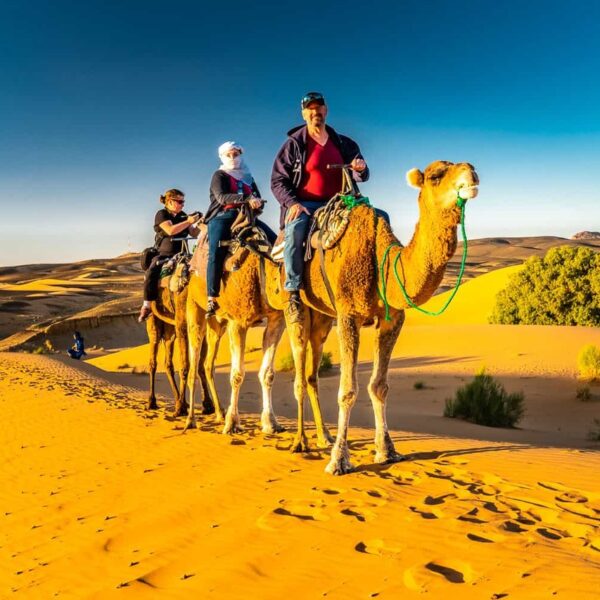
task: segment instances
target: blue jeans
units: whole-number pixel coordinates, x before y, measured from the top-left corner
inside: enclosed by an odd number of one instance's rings
[[[208,223],[208,250],[207,273],[207,292],[209,296],[215,297],[219,296],[224,263],[228,252],[228,247],[219,247],[219,241],[231,240],[231,227],[238,214],[236,209],[221,212],[214,216]],[[265,223],[260,220],[256,219],[256,223],[266,234],[271,244],[273,244],[277,236],[273,230]]]
[[[310,214],[302,213],[295,219],[285,225],[285,229],[284,262],[286,274],[286,278],[284,287],[286,291],[294,291],[299,290],[302,286],[302,282],[304,266],[304,257],[305,251],[304,246],[309,230],[311,218],[316,210],[325,204],[325,202],[309,201],[303,201],[302,205],[308,210]],[[376,208],[375,211],[378,217],[383,218],[389,225],[389,217],[386,212]]]

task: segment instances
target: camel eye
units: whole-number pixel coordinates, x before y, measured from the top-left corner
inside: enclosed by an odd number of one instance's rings
[[[439,169],[429,174],[428,178],[434,183],[439,183],[439,182],[443,177],[446,171],[445,169]]]

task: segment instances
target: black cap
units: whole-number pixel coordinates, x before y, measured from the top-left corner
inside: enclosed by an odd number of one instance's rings
[[[301,102],[301,108],[304,109],[311,103],[316,103],[320,105],[325,105],[325,101],[324,97],[321,93],[317,92],[308,92],[302,97]]]

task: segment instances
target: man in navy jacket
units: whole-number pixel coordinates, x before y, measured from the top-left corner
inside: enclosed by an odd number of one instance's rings
[[[276,156],[271,177],[271,190],[281,206],[280,227],[285,229],[284,261],[286,273],[285,289],[291,294],[286,311],[290,323],[299,322],[302,317],[301,304],[299,293],[302,283],[304,264],[304,243],[308,233],[311,215],[337,193],[341,191],[342,183],[341,169],[327,170],[327,164],[350,164],[355,182],[368,181],[369,170],[357,144],[350,138],[339,134],[332,128],[326,125],[327,106],[321,93],[309,92],[301,100],[302,116],[306,124],[290,130],[287,139]]]

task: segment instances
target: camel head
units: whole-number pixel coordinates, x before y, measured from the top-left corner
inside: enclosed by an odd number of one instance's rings
[[[479,178],[473,166],[468,163],[453,163],[446,161],[434,161],[422,172],[418,169],[411,169],[407,174],[408,184],[420,190],[419,200],[425,203],[429,208],[449,209],[455,206],[459,197],[465,200],[475,198],[478,192]]]

